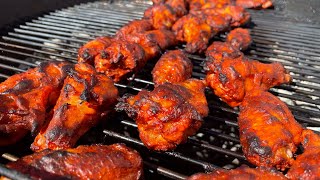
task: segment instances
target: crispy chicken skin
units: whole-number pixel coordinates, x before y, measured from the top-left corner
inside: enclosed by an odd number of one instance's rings
[[[170,5],[166,4],[160,4],[152,6],[145,11],[144,16],[145,19],[149,19],[152,23],[153,27],[156,29],[171,29],[171,28],[176,21],[178,20],[178,16],[174,9]]]
[[[266,9],[273,6],[273,4],[271,0],[236,0],[236,4],[237,6],[241,6],[245,8],[250,8],[259,9],[263,8],[261,9]]]
[[[99,37],[95,39],[91,41],[90,41],[81,47],[78,52],[78,62],[81,63],[88,63],[92,65],[93,65],[94,61],[94,59],[97,55],[111,44],[112,40],[110,37]]]
[[[240,140],[244,154],[249,162],[257,166],[271,167],[275,167],[279,169],[284,170],[292,165],[293,161],[293,154],[298,150],[296,146],[300,144],[302,140],[301,135],[303,130],[299,123],[296,122],[292,114],[286,105],[280,99],[268,92],[263,91],[259,89],[254,89],[244,99],[244,100],[240,106],[240,111],[238,121],[240,136]]]
[[[113,85],[113,81],[103,74],[98,74],[93,67],[87,64],[76,64],[74,70],[70,72],[68,77],[66,78],[58,100],[53,110],[53,117],[47,127],[42,128],[40,132],[35,139],[31,147],[35,151],[40,151],[47,148],[55,150],[73,147],[79,138],[93,126],[94,126],[112,109],[118,95],[118,89]]]
[[[250,36],[250,31],[247,29],[240,28],[236,28],[229,33],[226,38],[226,42],[230,43],[233,47],[242,51],[243,51],[247,50],[250,45],[251,45],[252,41],[251,34]]]
[[[150,149],[164,151],[173,149],[178,145],[186,141],[188,136],[195,134],[202,124],[202,118],[208,115],[208,107],[204,91],[205,86],[200,80],[190,79],[184,82],[176,84],[165,83],[158,86],[151,92],[143,90],[137,96],[124,96],[116,106],[116,110],[125,110],[129,116],[136,120],[138,127],[140,138],[145,145]]]
[[[240,167],[232,170],[228,170],[220,169],[208,174],[201,173],[193,175],[186,180],[264,180],[268,179],[275,180],[286,180],[287,178],[282,174],[278,172],[274,169],[260,167],[258,168],[251,168],[247,166],[243,165]]]
[[[118,41],[113,42],[110,46],[100,53],[95,59],[95,68],[99,73],[103,73],[112,78],[116,82],[120,81],[124,76],[131,72],[135,72],[145,65],[147,59],[144,50],[139,44],[135,43],[125,42],[127,41],[116,40]]]
[[[142,33],[146,31],[153,30],[153,26],[150,20],[146,19],[141,19],[143,20],[135,20],[131,21],[120,29],[121,30],[118,30],[115,36],[116,38],[120,39],[129,34]]]
[[[279,63],[264,64],[254,60],[250,60],[243,56],[241,52],[236,50],[227,44],[219,43],[214,44],[215,47],[211,46],[207,51],[208,57],[204,68],[207,72],[206,81],[208,86],[213,90],[215,94],[219,97],[225,102],[232,107],[239,106],[246,94],[250,91],[252,87],[258,87],[263,90],[267,90],[273,87],[284,83],[288,83],[291,81],[291,77],[283,66]],[[219,50],[223,50],[223,52],[219,52]]]
[[[304,148],[304,152],[300,155],[298,155],[298,156],[289,170],[287,174],[287,178],[294,180],[299,180],[303,179],[314,180],[319,179],[320,175],[320,139],[319,135],[316,134],[310,130],[304,130],[302,134],[302,138],[303,138],[302,144]]]
[[[185,54],[185,53],[180,50],[173,50],[165,53],[159,60],[152,71],[153,78],[153,82],[157,85],[164,84],[165,82],[174,83],[182,82],[190,78],[192,74],[192,71],[193,65],[191,61]]]
[[[208,45],[209,40],[212,36],[212,30],[210,26],[206,23],[206,20],[198,16],[191,14],[187,14],[189,15],[184,16],[177,21],[172,28],[176,35],[178,40],[187,43],[185,50],[190,53],[197,53],[195,52],[201,53],[205,51]]]
[[[137,180],[141,178],[143,169],[142,168],[142,160],[138,153],[134,150],[129,148],[122,144],[115,144],[111,145],[93,145],[87,146],[83,145],[73,149],[57,150],[51,150],[47,149],[43,151],[26,156],[18,160],[18,161],[10,163],[6,166],[26,174],[30,175],[31,179],[37,180],[44,179],[95,179],[112,180],[116,179],[123,180]]]
[[[0,99],[1,103],[0,112],[0,146],[12,144],[19,140],[29,132],[33,135],[39,132],[40,128],[44,125],[48,111],[53,107],[59,95],[59,93],[68,70],[74,66],[67,62],[44,62],[37,67],[29,70],[23,73],[17,74],[10,77],[5,81],[0,84]]]

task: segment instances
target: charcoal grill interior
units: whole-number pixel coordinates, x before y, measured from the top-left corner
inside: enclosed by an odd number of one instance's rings
[[[145,9],[150,6],[152,2],[138,1],[97,1],[55,11],[16,26],[2,37],[0,41],[0,82],[16,73],[22,72],[31,67],[37,66],[40,62],[55,60],[66,60],[76,63],[77,55],[77,49],[83,44],[97,36],[112,35],[121,27],[131,20],[141,18]],[[115,112],[103,123],[90,131],[77,144],[87,144],[98,143],[111,144],[117,142],[122,142],[140,152],[144,160],[145,174],[146,179],[182,179],[196,172],[207,172],[219,167],[228,168],[234,168],[244,164],[250,165],[245,159],[241,151],[236,120],[238,111],[229,107],[207,89],[206,93],[211,114],[206,118],[203,126],[196,135],[189,138],[187,143],[179,146],[175,151],[161,153],[147,150],[139,139],[136,124],[124,113]],[[290,71],[293,78],[292,84],[273,88],[270,91],[288,104],[295,117],[304,126],[317,131],[320,126],[320,80],[320,25],[308,24],[287,21],[281,12],[272,9],[259,11],[251,10],[252,18],[251,28],[254,43],[246,53],[250,58],[269,63],[276,61],[281,62]],[[153,85],[150,73],[155,62],[149,62],[145,68],[134,77],[117,84],[121,95],[127,93],[136,94],[142,89],[152,90]],[[17,144],[10,147],[0,148],[0,154],[9,153],[19,157],[31,153],[29,147],[33,138],[27,137]],[[204,75],[202,65],[205,60],[204,56],[188,55],[194,64],[193,77],[202,79]],[[0,174],[11,176],[14,180],[23,177],[27,177],[0,166]],[[214,40],[223,40],[226,34],[222,34]],[[4,164],[9,161],[0,158],[0,163]],[[183,45],[175,48],[183,48]]]

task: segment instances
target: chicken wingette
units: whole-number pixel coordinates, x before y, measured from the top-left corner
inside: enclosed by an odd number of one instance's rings
[[[216,47],[209,47],[207,53],[208,60],[203,68],[207,71],[206,81],[209,87],[213,90],[216,95],[229,105],[233,107],[240,105],[243,99],[252,86],[256,86],[263,90],[267,90],[275,86],[291,82],[291,77],[282,64],[276,62],[269,64],[265,64],[255,60],[251,60],[243,56],[243,55],[240,51],[228,46],[232,46],[228,43],[226,44],[220,43],[215,43],[211,45]],[[223,52],[219,52],[219,50],[223,50]]]
[[[241,6],[245,8],[248,8],[261,9],[261,8],[266,9],[273,6],[272,0],[236,0],[236,4],[237,6]]]
[[[187,80],[187,81],[175,84],[165,83],[156,87],[152,92],[144,90],[135,96],[124,96],[116,106],[116,110],[125,110],[130,118],[131,116],[136,122],[138,126],[139,134],[141,141],[150,149],[164,151],[173,149],[178,145],[186,141],[188,137],[195,134],[202,124],[202,118],[208,116],[208,106],[204,92],[205,86],[200,80],[192,79]]]
[[[127,42],[122,40],[119,40],[112,42],[110,46],[102,51],[97,57],[96,55],[94,66],[99,73],[103,73],[109,77],[111,77],[115,82],[119,81],[123,78],[130,73],[134,73],[140,69],[144,66],[147,60],[144,49],[140,45],[136,43]]]
[[[76,64],[74,70],[71,71],[65,80],[58,100],[53,110],[53,116],[47,126],[42,128],[40,132],[36,137],[31,147],[35,151],[40,151],[44,149],[61,149],[73,147],[79,138],[92,127],[94,126],[112,110],[118,95],[118,90],[113,84],[113,80],[102,74],[98,74],[93,67],[87,64]]]
[[[245,156],[248,161],[257,166],[270,167],[275,167],[282,170],[290,167],[294,161],[293,156],[302,140],[301,135],[303,130],[301,126],[294,118],[287,105],[278,98],[270,93],[253,87],[249,94],[247,94],[240,106],[240,111],[238,119],[240,142]]]
[[[56,150],[51,150],[47,149],[40,152],[25,156],[17,161],[7,164],[7,167],[29,175],[31,179],[37,180],[44,179],[91,179],[112,180],[116,179],[123,180],[137,180],[141,178],[143,170],[142,168],[143,162],[137,151],[129,148],[122,144],[115,144],[111,145],[100,145],[80,146],[74,149]]]
[[[250,45],[251,45],[252,41],[251,34],[250,36],[250,31],[247,29],[240,28],[236,28],[229,33],[226,38],[226,42],[230,43],[233,47],[239,50],[243,51],[247,50]]]
[[[25,136],[29,131],[33,136],[37,134],[44,124],[49,111],[53,107],[57,100],[64,80],[67,75],[67,72],[74,66],[67,62],[44,62],[37,67],[29,70],[23,73],[17,74],[10,77],[5,81],[0,84],[0,99],[1,103],[0,112],[0,146],[11,144],[13,144]]]
[[[313,131],[309,130],[304,130],[302,133],[302,145],[304,149],[304,152],[300,155],[298,155],[298,156],[292,165],[287,174],[288,179],[297,180],[306,179],[311,180],[315,180],[319,179],[320,175],[320,136],[314,133]]]
[[[92,65],[93,65],[95,57],[102,51],[106,48],[111,44],[112,40],[110,37],[99,37],[95,39],[91,41],[90,41],[81,47],[78,51],[78,62],[81,63],[88,63]]]
[[[141,20],[135,20],[131,21],[120,29],[117,32],[115,36],[116,38],[120,39],[129,34],[140,33],[142,33],[146,31],[153,30],[153,26],[150,20],[143,19]]]
[[[164,54],[159,60],[152,71],[153,81],[156,85],[164,84],[165,82],[174,83],[182,82],[190,78],[192,74],[192,71],[193,65],[190,59],[186,56],[184,52],[180,50],[172,50],[174,51],[169,51]]]
[[[264,180],[268,179],[277,180],[286,180],[287,178],[282,174],[274,169],[259,167],[261,168],[250,168],[247,166],[244,166],[244,165],[240,167],[235,169],[229,170],[220,169],[222,170],[216,170],[211,173],[207,174],[202,173],[196,174],[188,178],[187,180],[239,180]]]

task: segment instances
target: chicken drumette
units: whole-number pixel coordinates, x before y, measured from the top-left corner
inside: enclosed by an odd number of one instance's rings
[[[113,81],[103,74],[98,74],[93,67],[87,64],[76,64],[74,69],[70,72],[68,77],[65,79],[63,87],[58,100],[53,110],[53,116],[48,125],[48,126],[42,128],[40,132],[35,139],[32,148],[34,151],[38,151],[49,148],[50,149],[60,149],[73,147],[79,138],[93,126],[97,124],[112,108],[116,101],[118,94],[117,88],[113,85]]]
[[[134,20],[130,22],[117,31],[116,35],[114,36],[119,39],[120,39],[126,36],[126,35],[138,33],[142,33],[146,31],[153,30],[153,26],[150,20],[143,19],[141,20]]]
[[[251,45],[252,41],[251,34],[250,36],[250,31],[247,29],[240,28],[236,28],[229,33],[226,38],[226,42],[230,43],[233,47],[239,50],[243,51],[247,50],[250,45]]]
[[[7,80],[0,84],[0,99],[2,104],[0,108],[0,146],[5,145],[12,144],[19,140],[31,131],[32,135],[36,135],[45,123],[47,114],[54,105],[58,97],[65,78],[69,70],[74,66],[66,62],[46,62],[41,64],[37,67],[29,70],[23,73],[17,74],[10,77]]]
[[[122,144],[108,145],[110,146],[101,145],[80,146],[74,149],[56,150],[56,151],[48,149],[31,155],[26,156],[18,160],[19,161],[9,163],[7,167],[29,175],[33,179],[84,179],[96,179],[111,180],[115,179],[124,180],[137,180],[141,178],[143,169],[142,168],[142,160],[138,153]]]
[[[149,148],[156,150],[161,150],[163,151],[173,149],[178,145],[186,141],[188,136],[195,134],[202,124],[202,118],[208,115],[208,108],[206,98],[204,92],[205,87],[201,80],[190,79],[186,81],[176,84],[165,83],[158,86],[151,92],[143,90],[136,96],[124,96],[117,105],[116,109],[121,110],[125,110],[130,117],[134,118],[137,123],[141,141]]]
[[[190,78],[192,74],[192,70],[193,66],[192,63],[188,57],[182,51],[178,50],[172,50],[174,51],[169,51],[164,54],[159,60],[156,64],[152,72],[153,78],[153,82],[157,85],[164,84],[165,82],[174,83],[182,82]]]
[[[238,120],[240,136],[240,140],[244,154],[249,162],[257,166],[270,167],[276,167],[279,169],[284,170],[292,165],[294,160],[292,155],[296,152],[297,146],[301,143],[302,137],[301,139],[302,128],[299,123],[297,123],[287,106],[280,99],[268,92],[263,91],[258,88],[253,88],[246,96],[240,106],[240,112]]]

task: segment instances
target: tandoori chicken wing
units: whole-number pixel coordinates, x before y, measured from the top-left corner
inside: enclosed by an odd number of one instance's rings
[[[187,4],[186,0],[166,0],[166,2],[165,3],[172,7],[179,18],[180,17],[181,17],[187,14],[188,12],[187,8]]]
[[[151,21],[146,19],[141,19],[143,20],[135,20],[131,21],[120,29],[117,32],[115,36],[116,38],[120,39],[129,34],[140,33],[151,30],[153,30],[153,26]]]
[[[137,180],[141,178],[143,170],[142,168],[143,162],[138,153],[134,150],[129,148],[122,144],[115,144],[111,145],[100,145],[80,146],[74,149],[56,150],[49,150],[49,149],[23,157],[17,161],[7,164],[7,167],[29,175],[31,179],[39,180],[42,179],[91,179],[112,180],[116,179],[123,180]]]
[[[50,149],[61,149],[73,147],[79,138],[92,127],[96,125],[102,118],[106,116],[108,112],[112,109],[118,95],[118,89],[113,85],[113,81],[103,74],[98,74],[93,67],[87,64],[76,64],[74,70],[70,72],[68,77],[65,79],[63,87],[58,100],[53,110],[53,116],[48,125],[48,126],[42,128],[40,132],[35,139],[31,147],[34,151],[38,151],[49,148]]]
[[[251,34],[250,36],[250,31],[247,29],[240,28],[236,28],[229,33],[226,38],[226,42],[230,43],[233,47],[242,51],[243,51],[247,50],[250,45],[251,45],[252,41]]]
[[[190,53],[197,53],[195,52],[201,53],[205,51],[208,45],[209,40],[212,36],[212,30],[210,26],[206,23],[206,20],[198,16],[191,14],[187,14],[189,15],[184,16],[177,21],[172,28],[176,35],[178,40],[187,43],[186,46],[185,50]]]
[[[259,9],[261,8],[266,9],[273,6],[272,0],[236,0],[236,4],[237,6],[241,6],[245,8],[250,8]]]
[[[47,114],[54,105],[55,104],[67,73],[67,72],[74,66],[67,62],[44,62],[37,67],[29,70],[23,73],[17,74],[10,77],[5,81],[0,84],[0,99],[1,103],[0,112],[0,146],[5,145],[12,144],[19,140],[29,132],[35,135],[45,123]]]
[[[157,29],[171,29],[171,28],[173,25],[178,19],[179,18],[177,14],[174,9],[170,5],[166,4],[160,4],[152,6],[146,10],[144,14],[144,18],[149,20],[151,21],[154,28]]]
[[[300,124],[295,119],[285,103],[270,93],[257,88],[252,90],[244,99],[240,106],[240,111],[238,121],[240,136],[240,141],[245,156],[248,161],[257,166],[271,167],[275,167],[279,169],[284,170],[292,165],[293,161],[294,161],[293,156],[302,140],[301,135],[303,130]]]
[[[142,141],[148,148],[156,150],[161,150],[163,151],[173,149],[178,145],[186,141],[188,136],[195,134],[202,124],[202,118],[208,115],[208,107],[204,91],[205,87],[201,80],[190,79],[184,82],[176,84],[165,83],[158,86],[151,92],[144,90],[135,96],[124,96],[116,106],[116,110],[125,110],[129,116],[133,118],[137,122],[140,138]]]
[[[212,9],[215,11],[220,14],[226,15],[230,15],[232,17],[231,22],[231,26],[233,27],[237,27],[242,26],[246,24],[250,21],[251,17],[249,12],[246,11],[243,7],[239,6],[238,6],[229,5],[222,8],[218,8]]]
[[[112,78],[115,82],[119,81],[126,75],[132,72],[135,72],[144,66],[147,60],[144,49],[140,45],[136,43],[132,43],[120,40],[112,42],[110,46],[100,53],[95,59],[95,67],[98,72],[103,73]]]
[[[302,143],[304,150],[302,154],[298,156],[289,170],[287,174],[288,179],[297,180],[306,179],[311,180],[315,180],[319,179],[320,175],[320,136],[314,133],[313,131],[309,130],[304,130],[302,134]]]
[[[207,174],[202,173],[196,174],[188,178],[187,180],[264,180],[268,179],[275,180],[286,180],[287,178],[282,174],[274,169],[259,167],[261,168],[250,168],[244,165],[240,167],[235,169],[230,170],[226,170],[222,169],[216,170],[211,173]]]
[[[145,32],[146,36],[147,36],[155,41],[159,47],[160,47],[162,51],[164,51],[170,47],[175,46],[179,43],[178,42],[176,38],[174,33],[172,31],[168,30],[161,29],[163,30],[154,30]]]
[[[190,10],[195,10],[206,9],[219,8],[223,7],[227,5],[233,4],[233,0],[189,0],[189,4]]]
[[[190,78],[192,74],[192,70],[193,66],[191,61],[185,54],[185,53],[179,50],[172,50],[174,51],[169,51],[164,54],[159,60],[152,71],[153,78],[153,82],[157,85],[159,85],[165,83],[165,82],[174,83],[182,82]]]
[[[78,52],[78,62],[81,63],[88,63],[92,65],[93,65],[95,57],[102,51],[106,48],[111,44],[112,40],[110,37],[99,37],[95,39],[91,41],[90,41],[81,47]]]

